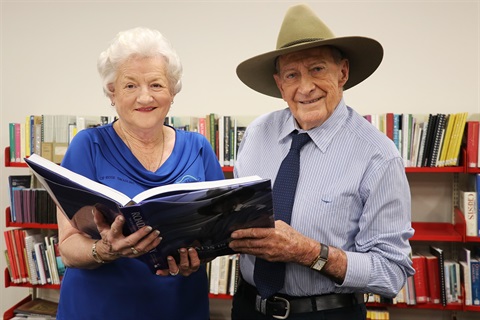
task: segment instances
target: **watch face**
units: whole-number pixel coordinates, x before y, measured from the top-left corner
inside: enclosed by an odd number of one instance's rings
[[[324,266],[326,263],[326,261],[321,259],[317,259],[319,260],[316,262],[312,268],[313,269],[318,271],[322,270]]]

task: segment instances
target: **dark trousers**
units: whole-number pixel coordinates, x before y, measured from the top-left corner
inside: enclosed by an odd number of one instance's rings
[[[272,317],[263,315],[263,314],[255,310],[256,292],[255,288],[251,286],[243,280],[240,280],[235,294],[233,298],[232,313],[232,320],[276,320]],[[348,307],[305,313],[290,314],[287,320],[366,320],[366,307],[364,303],[361,303]]]

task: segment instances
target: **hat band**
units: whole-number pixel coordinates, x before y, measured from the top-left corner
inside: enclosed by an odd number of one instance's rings
[[[308,38],[304,39],[301,39],[288,43],[281,47],[279,49],[284,48],[292,46],[303,43],[312,42],[322,40],[326,40],[323,38]]]

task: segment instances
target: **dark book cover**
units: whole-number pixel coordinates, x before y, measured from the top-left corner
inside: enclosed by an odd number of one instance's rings
[[[14,195],[14,191],[15,189],[24,188],[31,188],[32,180],[32,176],[30,175],[12,175],[8,177],[9,185],[10,202],[11,208],[11,221],[13,222],[17,222],[17,210],[15,209],[22,205],[20,204],[22,203],[15,203]],[[19,212],[18,212],[19,215],[21,213]]]
[[[38,298],[25,303],[14,310],[14,314],[20,314],[33,316],[34,315],[46,315],[50,316],[55,317],[57,312],[58,307],[58,303],[50,301],[43,299]]]
[[[95,208],[103,213],[108,223],[112,223],[116,216],[122,214],[125,218],[124,235],[130,234],[148,224],[161,233],[162,241],[158,247],[139,258],[150,266],[152,271],[169,268],[166,259],[169,254],[178,259],[178,249],[184,247],[195,247],[201,259],[210,259],[215,257],[234,253],[229,247],[230,235],[236,229],[256,227],[274,227],[271,180],[254,177],[168,185],[146,190],[132,199],[111,188],[70,171],[36,155],[32,155],[26,162],[53,199],[75,227],[97,239],[101,238],[92,218],[92,209]]]
[[[447,304],[447,300],[446,293],[445,280],[444,261],[445,259],[443,250],[437,247],[431,246],[429,246],[429,250],[431,254],[432,254],[438,258],[439,272],[439,278],[438,280],[440,285],[441,303],[444,306],[448,305]]]

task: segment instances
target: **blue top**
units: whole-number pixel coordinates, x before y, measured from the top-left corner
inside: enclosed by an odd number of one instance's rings
[[[59,306],[57,316],[58,320],[93,319],[183,319],[209,319],[208,282],[204,266],[188,277],[157,276],[139,259],[121,258],[113,262],[92,270],[72,268],[67,268],[61,285]],[[116,133],[111,123],[104,126],[80,131],[71,143],[63,160],[62,166],[116,189],[131,197],[151,187],[175,183],[216,180],[225,179],[220,165],[208,141],[198,133],[176,130],[175,146],[171,155],[154,174],[143,167]]]
[[[393,142],[360,115],[346,105],[342,99],[334,112],[321,126],[307,131],[313,141],[302,148],[300,158],[300,173],[291,223],[292,227],[301,233],[320,242],[340,248],[346,252],[348,263],[345,280],[342,285],[338,285],[320,273],[298,264],[287,264],[285,286],[281,292],[294,296],[305,296],[336,292],[370,292],[393,298],[402,287],[408,276],[414,273],[409,255],[411,248],[408,240],[415,232],[411,227],[411,206],[410,191],[402,159]],[[288,152],[291,141],[290,133],[297,127],[289,108],[261,116],[249,125],[241,143],[235,168],[235,177],[257,175],[274,181],[281,162]],[[253,285],[254,256],[242,255],[240,262],[242,274],[246,281]]]

